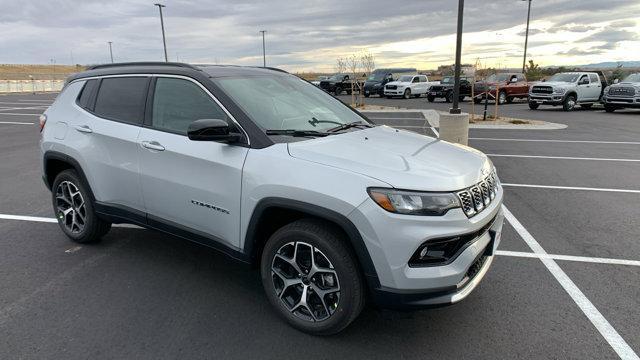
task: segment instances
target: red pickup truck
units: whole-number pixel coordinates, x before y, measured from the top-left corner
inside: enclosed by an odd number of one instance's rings
[[[490,76],[484,80],[477,81],[474,86],[474,103],[481,103],[487,96],[489,100],[495,100],[497,96],[499,104],[510,103],[516,98],[522,98],[526,99],[528,97],[529,85],[524,74],[522,73],[498,73]],[[496,90],[498,94],[496,97]]]

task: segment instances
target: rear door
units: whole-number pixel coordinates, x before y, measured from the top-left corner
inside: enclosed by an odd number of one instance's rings
[[[200,234],[212,241],[217,241],[234,248],[239,246],[241,180],[243,164],[248,151],[247,147],[208,141],[191,141],[187,136],[187,128],[191,122],[201,119],[221,119],[233,124],[230,116],[204,87],[193,79],[181,77],[159,76],[153,82],[154,89],[150,97],[145,125],[138,138],[143,198],[150,223],[157,222]]]
[[[89,81],[86,90],[91,86],[97,86],[97,94],[87,99],[81,95],[78,105],[86,108],[85,116],[79,117],[74,127],[77,135],[84,139],[84,145],[79,147],[86,167],[85,173],[89,178],[96,200],[111,205],[141,211],[143,210],[139,179],[139,162],[137,150],[137,139],[143,122],[145,105],[150,78],[146,76],[118,76]]]
[[[590,82],[589,93],[590,99],[595,101],[599,100],[602,92],[602,83],[597,74],[593,73],[589,75]]]

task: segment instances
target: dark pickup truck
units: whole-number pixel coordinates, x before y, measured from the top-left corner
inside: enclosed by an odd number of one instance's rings
[[[444,98],[446,102],[453,102],[453,97],[455,80],[453,76],[445,76],[442,80],[439,85],[432,85],[429,92],[427,94],[427,100],[430,102],[434,102],[438,98]],[[471,83],[474,79],[467,77],[460,77],[460,91],[459,100],[462,101],[468,96],[472,96],[472,88]]]
[[[485,80],[477,81],[474,86],[474,94],[475,92],[474,102],[479,103],[486,97],[491,100],[497,100],[499,104],[510,103],[517,98],[524,99],[528,98],[529,89],[529,85],[525,76],[523,73],[498,73],[490,76]]]
[[[342,94],[343,90],[347,92],[347,94],[351,94],[352,90],[352,83],[353,85],[353,89],[357,89],[359,83],[354,83],[354,80],[350,80],[350,75],[341,73],[336,73],[329,78],[325,80],[320,81],[319,86],[322,90],[333,94],[337,96],[338,95]]]

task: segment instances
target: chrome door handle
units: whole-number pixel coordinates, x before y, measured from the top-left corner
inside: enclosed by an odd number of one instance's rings
[[[85,133],[91,133],[93,132],[91,128],[89,126],[85,125],[78,125],[80,126],[75,126],[75,129],[80,132]]]
[[[156,141],[142,141],[141,144],[143,147],[151,150],[160,151],[164,151],[165,149],[166,148]]]

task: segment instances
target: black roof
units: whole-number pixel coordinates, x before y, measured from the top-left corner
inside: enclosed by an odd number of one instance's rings
[[[272,74],[271,75],[279,74],[283,75],[288,73],[281,69],[266,67],[251,67],[228,65],[201,65],[173,62],[127,62],[125,63],[117,63],[89,66],[86,71],[70,75],[67,80],[67,82],[82,78],[98,76],[126,74],[143,74],[147,73],[170,74],[203,77],[201,76],[210,77],[246,76]]]

